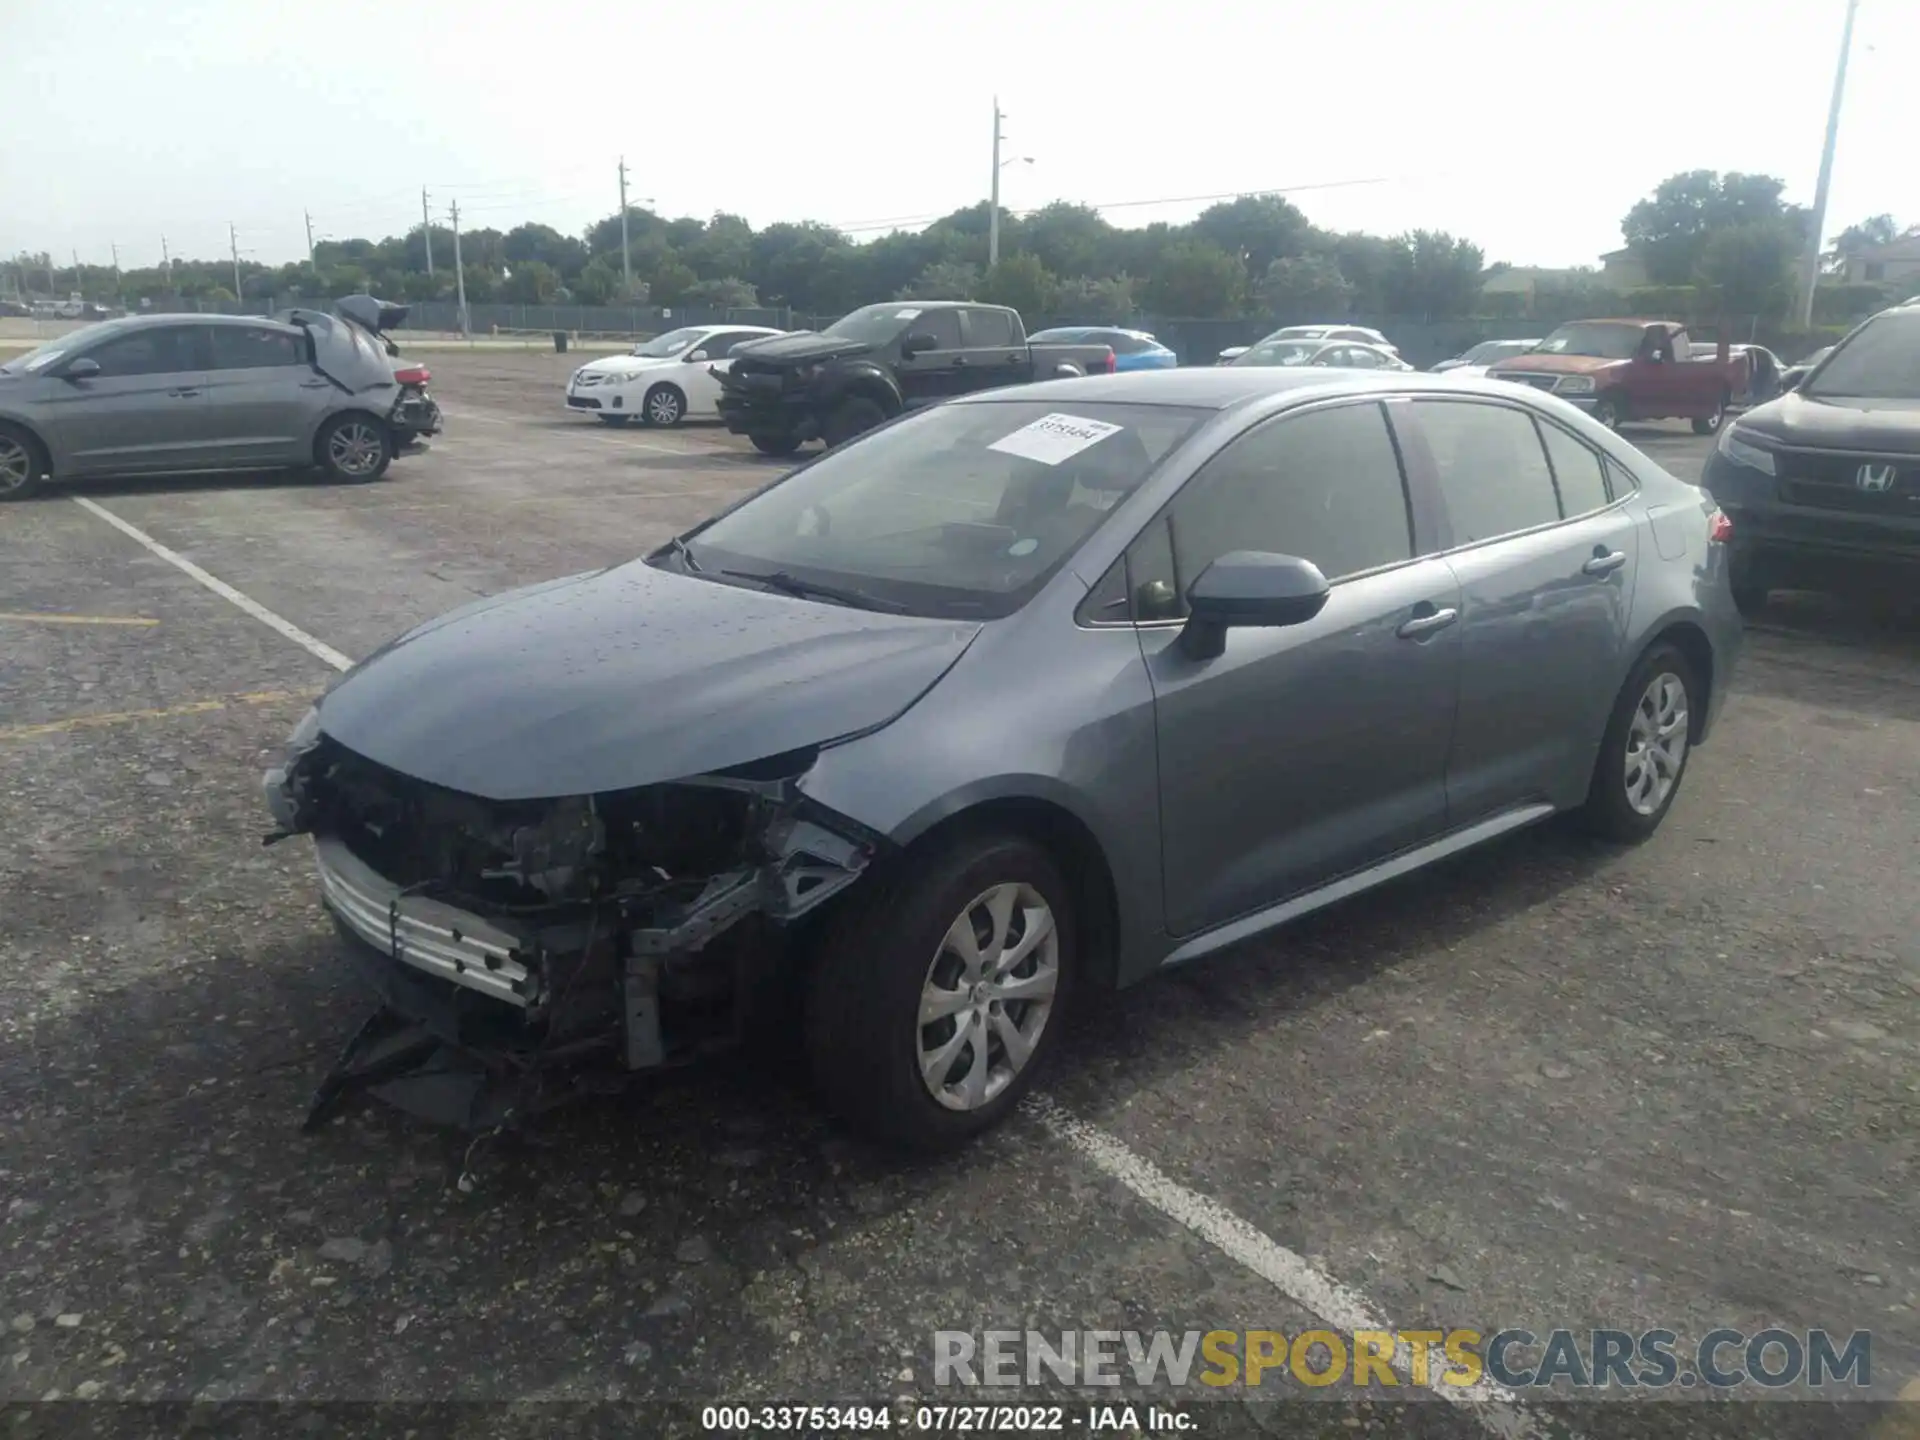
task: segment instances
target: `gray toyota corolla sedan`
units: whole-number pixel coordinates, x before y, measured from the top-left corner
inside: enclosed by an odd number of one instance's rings
[[[642,560],[485,599],[403,634],[339,680],[298,728],[266,791],[281,833],[312,834],[323,896],[381,1004],[322,1088],[315,1117],[356,1087],[448,1122],[489,1125],[606,1077],[677,1063],[746,1037],[798,1035],[825,1100],[865,1132],[919,1148],[955,1145],[1008,1113],[1087,988],[1132,984],[1497,835],[1569,811],[1614,840],[1641,840],[1661,823],[1726,691],[1741,635],[1726,576],[1727,523],[1705,496],[1553,396],[1444,377],[1215,368],[1074,379],[988,393],[911,415],[795,470]]]

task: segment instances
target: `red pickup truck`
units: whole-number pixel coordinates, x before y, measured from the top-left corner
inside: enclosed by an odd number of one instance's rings
[[[1695,360],[1685,326],[1676,322],[1612,319],[1576,321],[1555,328],[1535,349],[1492,365],[1486,377],[1546,389],[1582,408],[1611,429],[1622,422],[1673,417],[1690,418],[1695,434],[1709,435],[1718,432],[1729,404],[1745,385],[1745,360],[1731,356],[1723,342],[1712,356]]]

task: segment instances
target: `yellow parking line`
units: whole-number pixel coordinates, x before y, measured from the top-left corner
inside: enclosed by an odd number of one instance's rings
[[[0,622],[149,627],[156,626],[160,623],[157,619],[138,617],[102,616],[36,612],[0,612]]]
[[[294,692],[270,691],[245,693],[162,708],[81,715],[37,724],[0,728],[0,742],[71,732],[77,730],[221,711],[233,707],[266,705],[306,698]]]

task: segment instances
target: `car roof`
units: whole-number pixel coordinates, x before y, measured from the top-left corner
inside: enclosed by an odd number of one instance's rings
[[[1457,394],[1467,389],[1511,400],[1517,387],[1404,371],[1378,372],[1322,369],[1310,371],[1287,367],[1199,366],[1174,369],[1122,371],[1116,373],[1041,381],[1015,388],[981,392],[948,403],[985,404],[1019,401],[1150,404],[1224,410],[1287,391],[1311,390],[1329,395],[1416,390]]]
[[[188,323],[230,327],[245,326],[257,327],[264,326],[289,330],[298,328],[268,317],[253,315],[233,315],[206,313],[169,312],[126,316],[103,322],[101,328],[112,327],[117,331],[134,331],[167,325]]]

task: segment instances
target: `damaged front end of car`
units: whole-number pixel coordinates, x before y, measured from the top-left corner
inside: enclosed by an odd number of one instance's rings
[[[489,801],[400,774],[339,745],[311,714],[291,739],[286,762],[266,775],[266,798],[278,827],[267,841],[311,835],[322,896],[379,1005],[322,1083],[307,1119],[309,1129],[325,1121],[346,1097],[362,1091],[433,1122],[480,1130],[512,1125],[583,1093],[615,1088],[637,1074],[690,1061],[738,1043],[779,984],[797,921],[859,880],[886,841],[806,798],[797,784],[814,760],[807,749],[723,771],[609,793],[520,801]]]

